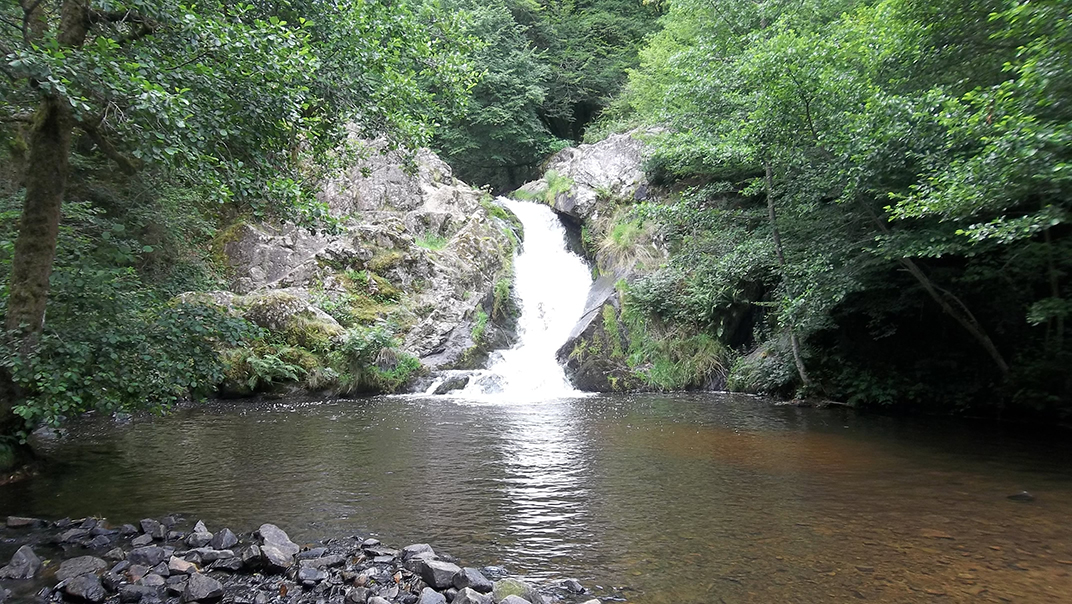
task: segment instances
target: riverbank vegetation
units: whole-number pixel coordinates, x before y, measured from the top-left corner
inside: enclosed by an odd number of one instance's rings
[[[332,228],[332,222],[315,195],[322,177],[348,158],[343,143],[352,132],[389,138],[392,145],[428,143],[434,123],[460,109],[477,74],[464,60],[475,41],[459,33],[455,20],[431,6],[357,2],[325,3],[296,0],[263,5],[236,3],[106,2],[59,0],[9,3],[0,8],[0,68],[8,84],[0,88],[0,140],[4,145],[0,187],[0,300],[6,312],[0,369],[0,432],[9,439],[40,420],[53,420],[89,409],[165,406],[179,398],[213,391],[235,369],[218,350],[238,346],[252,351],[263,338],[254,324],[210,304],[177,304],[173,297],[182,291],[211,289],[222,282],[224,268],[212,252],[217,233],[240,220],[289,219],[317,228]],[[257,379],[309,369],[269,351],[241,359]]]
[[[1072,110],[1065,101],[1072,85],[1072,31],[1067,3],[972,0],[938,3],[914,0],[731,3],[673,0],[602,129],[660,126],[647,167],[650,179],[676,192],[667,200],[643,203],[638,210],[663,229],[672,251],[668,264],[633,284],[631,302],[636,310],[714,335],[743,354],[729,374],[731,386],[774,393],[825,396],[869,406],[1037,417],[1066,417],[1072,410],[1072,351],[1068,327],[1072,239],[1069,225]]]

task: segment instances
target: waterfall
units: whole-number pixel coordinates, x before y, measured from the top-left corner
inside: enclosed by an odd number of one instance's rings
[[[554,212],[544,204],[499,198],[500,202],[513,212],[524,225],[524,244],[515,259],[515,292],[521,311],[518,328],[518,341],[514,347],[494,353],[487,370],[472,379],[465,389],[456,394],[461,397],[510,401],[535,401],[579,394],[569,383],[555,357],[556,350],[565,343],[573,327],[583,312],[591,280],[590,272],[583,259],[567,249],[565,228]]]

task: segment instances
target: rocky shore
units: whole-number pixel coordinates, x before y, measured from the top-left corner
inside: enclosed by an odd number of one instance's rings
[[[554,602],[598,604],[575,579],[537,588],[497,567],[462,567],[451,556],[435,552],[429,544],[416,544],[397,549],[357,536],[326,539],[316,544],[296,545],[280,527],[266,523],[250,534],[238,534],[225,527],[212,532],[200,520],[186,531],[180,518],[148,519],[116,527],[99,518],[50,522],[32,518],[8,517],[3,543],[19,546],[7,565],[0,568],[0,601],[102,603],[132,603],[339,604],[549,604]]]

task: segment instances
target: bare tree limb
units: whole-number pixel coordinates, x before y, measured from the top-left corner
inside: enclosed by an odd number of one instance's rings
[[[22,114],[6,115],[0,115],[0,123],[32,123],[33,119],[33,114],[29,113],[20,113]]]

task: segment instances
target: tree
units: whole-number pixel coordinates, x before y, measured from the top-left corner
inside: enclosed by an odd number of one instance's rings
[[[4,327],[21,355],[30,355],[44,326],[50,274],[69,171],[69,157],[74,137],[84,137],[123,172],[131,175],[147,164],[181,178],[210,184],[219,202],[248,208],[257,215],[317,213],[308,193],[317,176],[312,167],[344,137],[346,123],[393,131],[396,137],[424,142],[437,100],[451,107],[468,86],[467,69],[460,65],[453,47],[433,44],[431,33],[405,7],[376,2],[286,2],[271,6],[221,0],[190,4],[150,0],[21,0],[16,7],[7,2],[0,11],[0,69],[11,85],[0,88],[0,121],[21,125],[25,148],[24,202],[13,258]],[[15,392],[9,379],[1,379],[0,425],[10,433]],[[428,88],[432,71],[444,74],[433,91]]]
[[[491,185],[496,191],[515,188],[533,176],[532,171],[548,154],[562,146],[539,119],[539,111],[546,99],[550,70],[525,36],[525,28],[516,22],[503,1],[477,2],[466,0],[450,0],[443,7],[460,13],[466,22],[463,32],[481,41],[480,47],[472,51],[470,59],[483,70],[483,76],[472,90],[472,97],[463,115],[439,130],[434,141],[435,147],[454,168],[458,177],[467,182]]]

